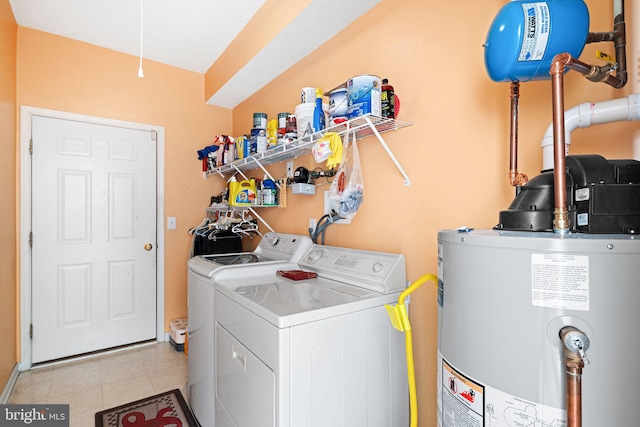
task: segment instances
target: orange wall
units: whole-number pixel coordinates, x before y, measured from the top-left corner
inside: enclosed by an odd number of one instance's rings
[[[365,201],[350,225],[332,225],[326,230],[326,244],[406,254],[408,279],[414,281],[426,273],[437,273],[437,230],[464,226],[489,229],[497,223],[498,211],[507,207],[515,193],[508,183],[510,100],[509,83],[493,83],[485,72],[482,46],[492,20],[505,1],[466,2],[463,8],[456,1],[434,3],[416,0],[382,2],[359,20],[233,110],[234,134],[246,133],[251,128],[253,111],[267,112],[269,119],[284,111],[292,112],[299,101],[300,87],[313,86],[328,90],[358,74],[375,74],[389,79],[401,101],[399,120],[413,122],[412,126],[384,134],[384,138],[411,179],[411,186],[404,186],[402,178],[375,138],[361,140],[359,147],[365,182]],[[421,427],[435,426],[437,325],[436,291],[433,285],[425,285],[413,294],[410,308],[414,339]],[[541,166],[540,140],[552,118],[551,81],[521,84],[520,127],[520,170],[532,177],[538,174]],[[637,128],[637,122],[602,126],[576,131],[573,137],[572,152],[597,152],[608,157],[631,158],[631,131]],[[273,228],[282,232],[307,233],[308,219],[322,216],[322,198],[289,194],[287,209],[264,209],[261,213]],[[565,78],[566,108],[588,101],[598,101],[629,95],[628,87],[622,91],[589,82],[574,72]],[[606,31],[614,26],[610,2],[588,1],[593,31]],[[310,169],[320,165],[307,158],[295,160],[294,168],[303,164]],[[282,164],[270,167],[273,176],[284,176],[286,167]],[[581,58],[594,64],[593,47],[589,46]],[[586,142],[592,138],[606,139],[606,147]],[[610,50],[611,44],[599,44],[598,49]],[[262,177],[262,171],[255,171],[254,176]],[[329,187],[317,187],[320,193]]]
[[[18,69],[17,104],[163,126],[165,130],[165,215],[176,217],[178,229],[165,231],[165,319],[167,323],[174,318],[187,316],[187,278],[186,267],[190,246],[190,238],[187,231],[202,220],[210,196],[214,194],[212,182],[203,180],[196,150],[212,143],[214,135],[229,132],[231,125],[231,110],[206,105],[203,100],[203,75],[150,61],[143,62],[145,78],[137,78],[138,61],[136,57],[19,26],[18,33]]]
[[[0,69],[0,149],[3,153],[0,157],[0,212],[0,261],[0,323],[3,333],[3,344],[0,348],[0,389],[3,387],[16,363],[16,313],[17,309],[16,290],[16,225],[16,165],[15,161],[16,151],[15,145],[16,127],[16,49],[17,26],[8,0],[0,0]]]
[[[482,45],[491,21],[505,0],[470,2],[462,8],[455,2],[432,3],[419,0],[385,1],[231,112],[203,104],[204,76],[145,60],[145,79],[137,79],[137,58],[25,28],[18,28],[18,60],[17,103],[27,105],[166,126],[165,214],[178,217],[178,230],[166,233],[166,320],[186,314],[186,260],[190,241],[185,230],[199,222],[210,195],[222,190],[221,179],[202,180],[194,151],[210,143],[214,134],[241,134],[249,131],[254,111],[265,111],[273,118],[279,111],[293,112],[302,86],[317,86],[327,90],[355,75],[369,73],[389,78],[403,104],[399,118],[414,125],[383,136],[411,178],[411,186],[403,186],[402,178],[374,138],[363,140],[359,145],[366,187],[366,201],[350,225],[333,225],[327,231],[326,244],[405,253],[409,280],[415,280],[424,273],[436,273],[437,230],[465,225],[483,229],[495,225],[498,211],[506,207],[514,194],[508,183],[509,84],[491,82],[484,71]],[[411,317],[414,335],[421,427],[435,426],[436,303],[434,286],[425,285],[411,296]],[[540,140],[551,119],[550,82],[524,83],[521,88],[520,125],[520,170],[534,177],[541,165]],[[575,132],[571,152],[597,152],[608,157],[630,157],[633,124],[614,124]],[[276,231],[306,233],[309,218],[320,218],[323,198],[289,194],[289,208],[260,211]],[[589,82],[574,73],[565,78],[567,108],[583,102],[604,100],[628,95],[628,88],[620,91]],[[591,31],[604,31],[613,27],[609,2],[587,1],[592,17]],[[275,177],[284,175],[283,163],[270,168]],[[294,162],[312,168],[316,165],[308,157]],[[592,46],[581,58],[594,63]],[[3,42],[0,49],[16,52]],[[605,138],[607,147],[595,144]]]

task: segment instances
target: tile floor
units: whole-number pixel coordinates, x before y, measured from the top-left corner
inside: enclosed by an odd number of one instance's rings
[[[22,404],[70,404],[70,427],[87,427],[94,426],[94,416],[96,412],[177,388],[185,395],[187,379],[187,356],[182,352],[176,352],[167,342],[148,344],[79,360],[41,367],[20,373],[9,399],[9,403]]]

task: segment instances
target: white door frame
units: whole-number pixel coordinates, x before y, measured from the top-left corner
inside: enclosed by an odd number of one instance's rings
[[[165,263],[164,238],[164,127],[84,115],[22,105],[20,111],[20,202],[19,246],[20,262],[20,352],[21,356],[19,366],[20,371],[29,370],[32,364],[32,352],[30,334],[30,326],[32,317],[31,294],[32,267],[31,250],[29,243],[29,234],[31,230],[32,205],[31,200],[31,162],[30,147],[32,123],[32,116],[39,116],[68,120],[147,131],[155,131],[157,135],[157,179],[156,184],[157,206],[156,211],[157,231],[157,257],[156,264],[157,282],[156,339],[161,342],[165,340],[164,321],[164,267]]]

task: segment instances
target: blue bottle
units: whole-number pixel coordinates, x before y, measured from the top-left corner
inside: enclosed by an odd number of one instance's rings
[[[322,95],[322,91],[318,88],[316,88],[316,95],[314,112],[313,123],[314,132],[318,132],[325,129],[325,115],[323,109]]]

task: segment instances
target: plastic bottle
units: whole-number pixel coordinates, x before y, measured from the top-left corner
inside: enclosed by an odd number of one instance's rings
[[[223,159],[223,164],[227,164],[233,161],[233,159],[231,159],[230,146],[229,148],[228,140],[226,136],[223,136],[223,146],[220,148],[224,148]]]
[[[234,176],[232,176],[228,183],[227,189],[226,196],[228,203],[231,207],[235,205],[235,200],[237,193],[238,189],[237,187],[238,183],[236,179],[234,174]]]
[[[236,160],[236,150],[235,139],[229,135],[228,140],[227,148],[228,154],[229,162],[232,162]]]
[[[224,159],[225,145],[222,141],[219,136],[217,136],[215,141],[213,142],[217,144],[218,148],[216,152],[216,166],[219,167],[223,165],[224,165]]]
[[[382,79],[381,94],[381,116],[385,118],[395,118],[395,97],[394,90],[393,86],[388,84],[388,79]]]
[[[273,119],[268,121],[267,126],[267,148],[271,148],[276,146],[277,144],[277,139],[278,121],[277,119]]]
[[[315,106],[314,110],[313,123],[314,132],[318,132],[325,129],[325,116],[323,108],[322,95],[322,91],[317,87],[315,91],[316,95]]]
[[[277,205],[277,187],[274,181],[270,179],[265,174],[262,184],[262,205],[267,206],[273,206]]]

